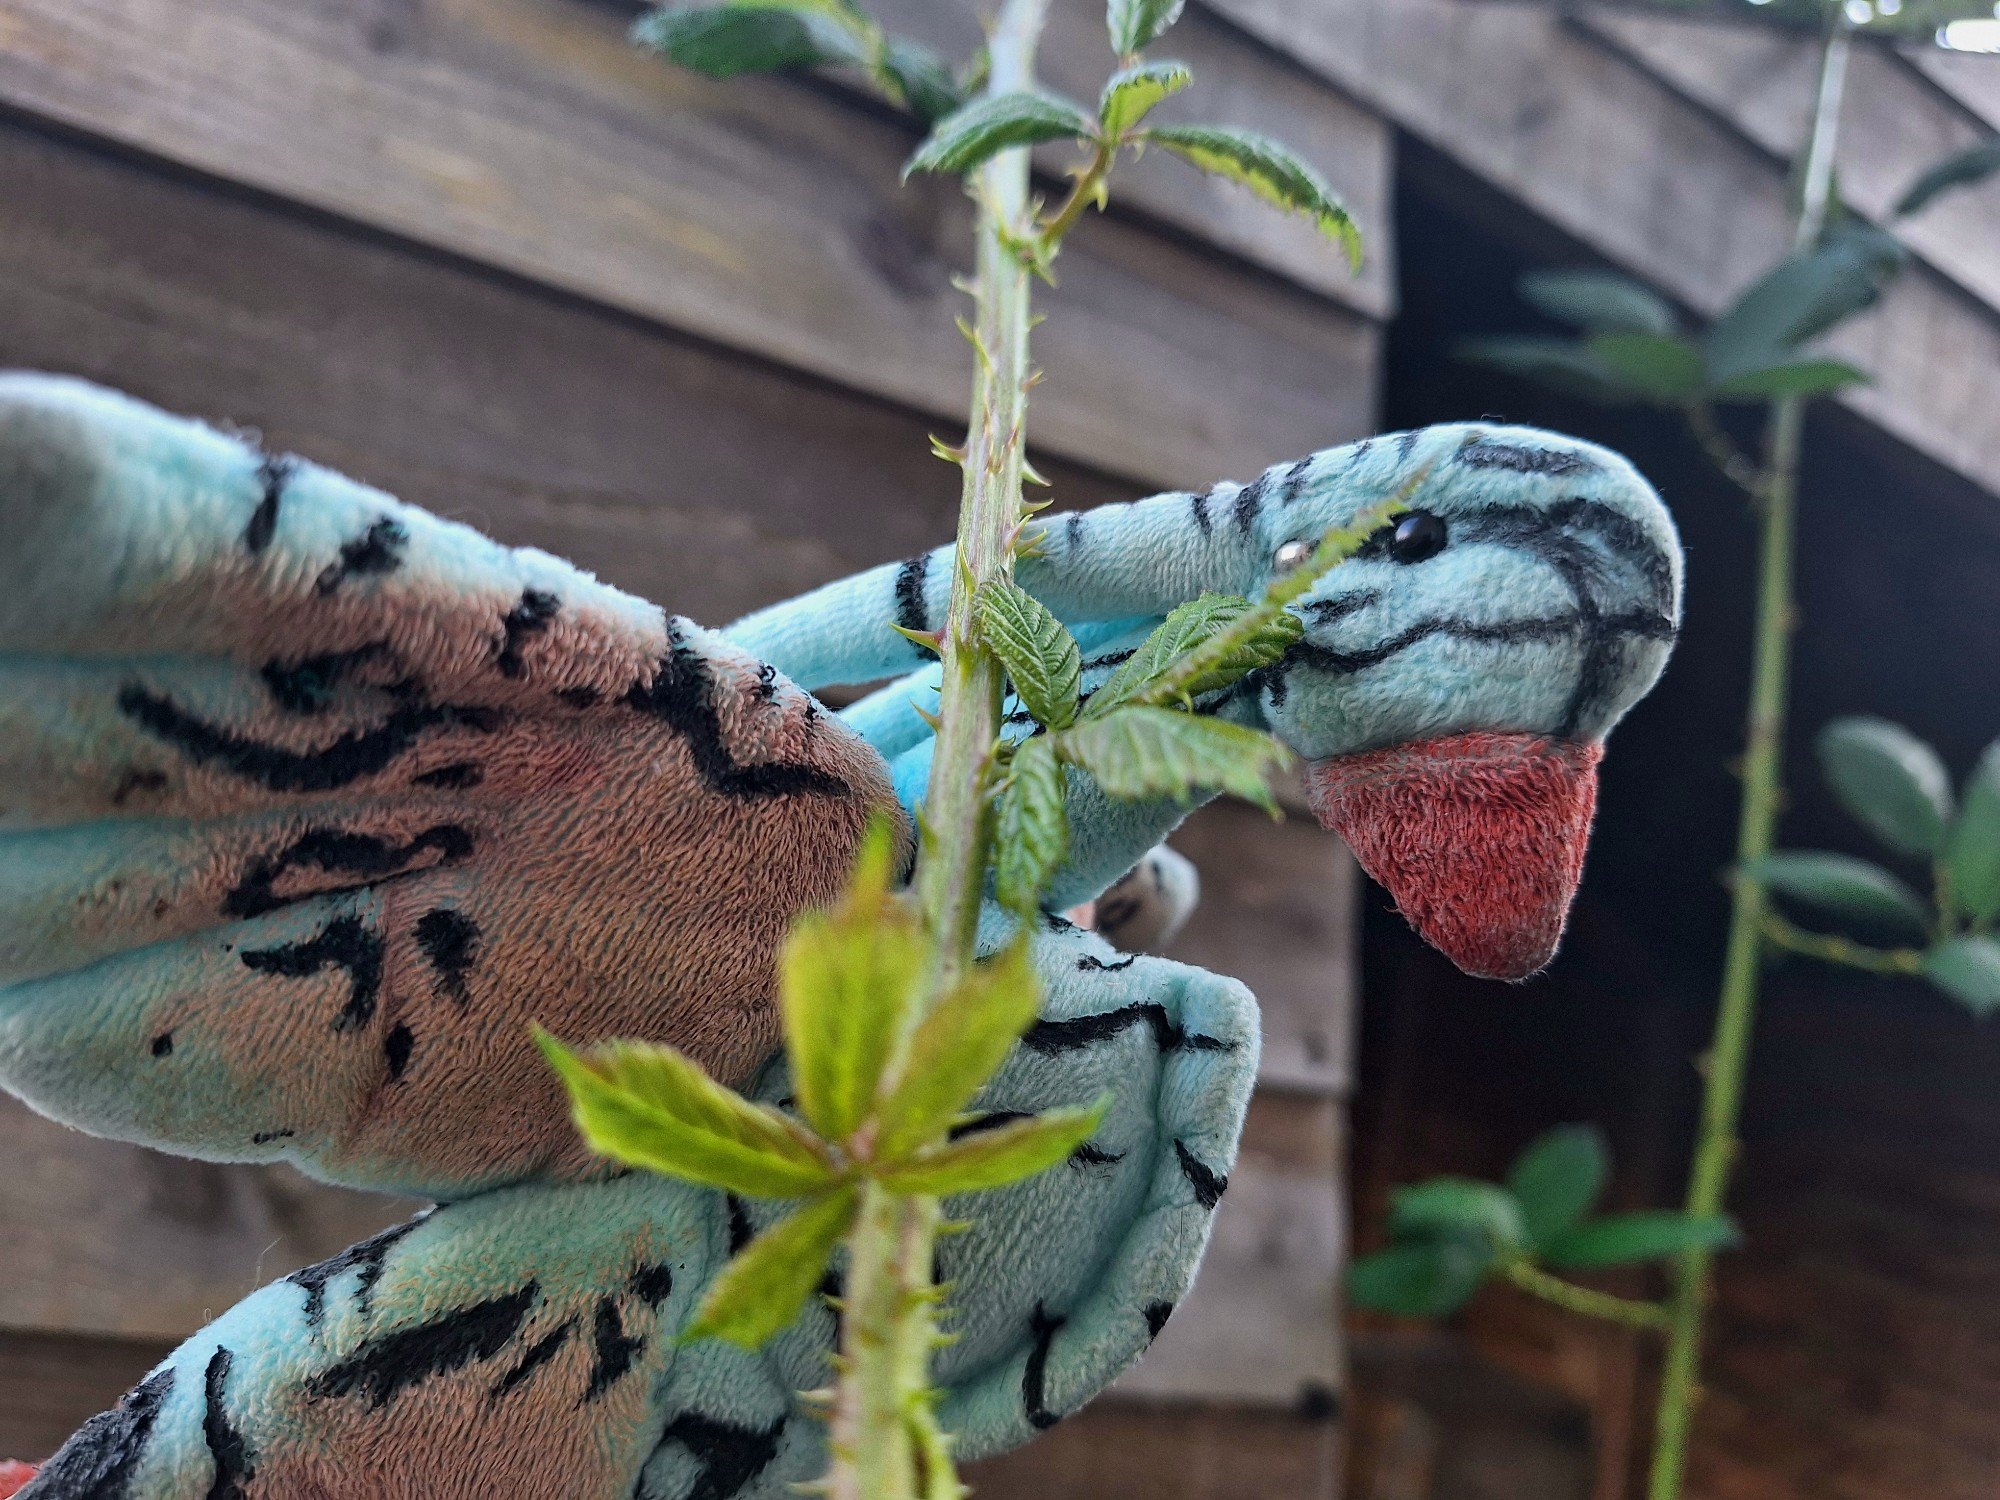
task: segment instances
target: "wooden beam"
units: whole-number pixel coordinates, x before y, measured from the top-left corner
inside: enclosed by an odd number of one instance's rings
[[[391,7],[298,6],[281,0],[15,0],[0,17],[0,101],[20,110],[645,317],[951,421],[969,389],[970,356],[951,324],[963,301],[950,284],[967,242],[968,204],[948,182],[898,183],[913,134],[906,126],[797,83],[753,79],[720,84],[662,65],[626,44],[620,15],[578,0],[435,0]],[[1067,255],[1038,351],[1050,373],[1036,427],[1050,449],[1148,483],[1202,483],[1354,436],[1372,419],[1375,328],[1368,318],[1112,219],[1086,224]]]
[[[1460,0],[1330,0],[1304,8],[1288,0],[1203,0],[1206,7],[1309,66],[1599,253],[1659,286],[1704,316],[1718,311],[1787,247],[1789,218],[1784,174],[1767,152],[1648,72],[1542,7],[1467,4]],[[1877,382],[1842,399],[1882,429],[1990,490],[2000,491],[2000,449],[1986,440],[1982,395],[2000,386],[2000,322],[1976,299],[1921,264],[1899,280],[1874,313],[1850,325],[1830,347],[1871,371]]]

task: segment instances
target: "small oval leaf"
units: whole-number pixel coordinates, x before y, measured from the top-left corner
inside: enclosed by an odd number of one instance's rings
[[[1870,377],[1855,366],[1834,359],[1806,359],[1746,371],[1717,386],[1713,394],[1720,400],[1766,400],[1789,396],[1812,397],[1829,395],[1854,385],[1869,383]]]
[[[1590,1269],[1669,1258],[1692,1249],[1714,1249],[1737,1244],[1740,1238],[1734,1222],[1725,1216],[1699,1217],[1673,1211],[1655,1210],[1607,1216],[1584,1224],[1545,1249],[1542,1256],[1550,1266],[1566,1269]]]
[[[1832,720],[1820,734],[1816,746],[1824,774],[1846,809],[1881,841],[1899,853],[1930,858],[1941,851],[1946,829],[1953,819],[1953,800],[1948,773],[1933,749],[1900,726],[1876,717],[1858,716]]]
[[[1896,876],[1872,863],[1842,854],[1822,851],[1783,851],[1768,856],[1748,868],[1773,891],[1783,896],[1859,924],[1872,931],[1888,932],[1906,940],[1922,941],[1929,932],[1930,913],[1924,902]]]
[[[1631,333],[1671,336],[1676,332],[1676,318],[1669,303],[1646,286],[1620,273],[1596,270],[1558,270],[1531,272],[1520,279],[1519,289],[1523,299],[1548,316],[1589,333]]]
[[[1004,907],[1024,916],[1036,913],[1050,878],[1067,853],[1069,834],[1065,801],[1067,776],[1048,736],[1038,736],[1022,744],[1014,755],[998,804],[995,834],[995,895]]]
[[[1258,133],[1212,126],[1177,126],[1149,129],[1139,138],[1158,144],[1206,172],[1235,180],[1272,205],[1307,216],[1322,233],[1342,246],[1353,269],[1360,267],[1362,252],[1360,229],[1345,205],[1312,167],[1281,143]]]
[[[1187,87],[1192,80],[1192,71],[1186,64],[1172,61],[1159,61],[1139,65],[1114,74],[1105,85],[1100,99],[1099,116],[1104,135],[1115,141],[1136,125],[1161,101]]]
[[[1276,806],[1267,782],[1270,775],[1290,763],[1290,753],[1270,735],[1226,721],[1163,708],[1123,707],[1102,718],[1085,720],[1058,736],[1057,751],[1064,759],[1088,772],[1109,796],[1122,800],[1164,798],[1187,804],[1203,793],[1228,792],[1272,811]]]
[[[1405,1317],[1432,1318],[1447,1316],[1462,1307],[1480,1287],[1494,1258],[1485,1240],[1446,1237],[1426,1242],[1396,1245],[1351,1262],[1345,1282],[1348,1299],[1357,1306]]]
[[[1975,924],[1984,926],[2000,917],[2000,740],[1988,746],[1966,784],[1961,809],[1947,840],[1947,864],[1955,903]]]
[[[1924,974],[1933,984],[1977,1014],[1984,1015],[2000,1007],[2000,943],[1988,937],[1964,937],[1949,940],[1932,949],[1926,957]]]
[[[1180,17],[1186,0],[1107,0],[1107,30],[1113,51],[1122,58],[1138,52],[1164,34]]]
[[[1076,718],[1082,660],[1076,639],[1047,608],[1018,585],[1006,580],[993,580],[979,586],[974,599],[975,616],[982,638],[999,658],[1023,706],[1040,724],[1060,730]]]
[[[818,6],[720,6],[655,11],[635,22],[632,33],[635,42],[655,50],[681,66],[714,78],[821,65],[867,66],[871,57],[852,32]]]
[[[1616,383],[1650,401],[1666,405],[1680,405],[1699,395],[1704,383],[1704,364],[1696,347],[1677,336],[1645,333],[1609,333],[1592,335],[1586,345]]]
[[[1019,91],[976,99],[937,122],[932,132],[902,169],[905,179],[919,171],[962,175],[971,172],[1005,149],[1064,139],[1093,140],[1097,128],[1094,120],[1075,104],[1042,92]]]
[[[1440,1234],[1483,1234],[1498,1250],[1518,1249],[1526,1240],[1522,1211],[1510,1193],[1497,1185],[1468,1178],[1445,1176],[1397,1189],[1392,1197],[1388,1226],[1394,1239],[1427,1238]]]
[[[1505,1184],[1518,1205],[1527,1243],[1539,1251],[1571,1231],[1596,1205],[1608,1176],[1610,1156],[1601,1131],[1590,1125],[1569,1125],[1555,1128],[1531,1142],[1510,1167]]]

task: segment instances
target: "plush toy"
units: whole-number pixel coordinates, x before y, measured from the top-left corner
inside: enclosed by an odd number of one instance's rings
[[[73,380],[0,376],[0,1083],[58,1121],[210,1161],[288,1161],[322,1180],[437,1199],[439,1208],[256,1292],[185,1343],[121,1402],[83,1427],[21,1493],[42,1497],[779,1497],[823,1466],[822,1430],[794,1393],[823,1384],[838,1312],[819,1301],[761,1354],[675,1337],[731,1250],[784,1211],[592,1160],[528,1034],[535,1021],[573,1044],[629,1036],[672,1043],[767,1101],[787,1099],[771,992],[774,951],[795,913],[836,893],[872,812],[913,812],[929,770],[928,671],[890,624],[935,628],[950,589],[950,549],[864,573],[710,633],[534,551],[506,548],[331,473]],[[1648,486],[1616,455],[1538,431],[1463,425],[1337,447],[1238,484],[1053,518],[1019,579],[1080,634],[1096,686],[1159,616],[1206,589],[1251,595],[1326,532],[1423,474],[1407,513],[1297,603],[1307,633],[1286,659],[1199,706],[1273,731],[1304,758],[1310,799],[1431,940],[1472,972],[1521,978],[1549,959],[1579,873],[1602,738],[1663,667],[1679,615],[1680,560],[1671,522]],[[1073,778],[1074,848],[1031,945],[1047,1004],[981,1102],[990,1119],[1115,1093],[1103,1128],[1065,1167],[968,1204],[976,1228],[941,1245],[956,1342],[937,1359],[944,1420],[966,1458],[1006,1449],[1078,1408],[1142,1351],[1189,1285],[1228,1175],[1257,1060],[1256,1007],[1238,983],[1114,946],[1054,914],[1114,887],[1186,814],[1180,805],[1115,803]],[[1172,858],[1153,856],[1146,880],[1169,917],[1193,892]],[[907,676],[836,715],[812,688]],[[1009,919],[989,908],[982,940],[1002,942]]]

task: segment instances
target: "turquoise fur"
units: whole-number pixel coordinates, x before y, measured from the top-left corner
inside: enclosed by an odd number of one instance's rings
[[[674,1339],[735,1242],[785,1211],[585,1160],[524,1037],[531,1017],[575,1043],[637,1033],[687,1046],[773,1103],[788,1095],[765,1009],[729,1010],[765,994],[776,921],[836,878],[868,807],[922,803],[936,675],[888,622],[934,629],[948,602],[950,549],[848,578],[710,635],[538,552],[506,548],[344,479],[75,381],[0,375],[0,1084],[83,1128],[214,1160],[289,1160],[326,1179],[430,1194],[443,1204],[411,1226],[257,1292],[184,1344],[117,1411],[93,1420],[25,1492],[29,1496],[510,1495],[774,1500],[824,1466],[822,1431],[793,1394],[824,1383],[835,1314],[818,1302],[760,1355]],[[1379,541],[1299,601],[1307,639],[1286,661],[1199,706],[1273,731],[1308,759],[1480,728],[1599,740],[1659,674],[1679,617],[1680,556],[1665,509],[1620,457],[1546,432],[1459,425],[1332,449],[1254,480],[1048,520],[1020,579],[1079,633],[1091,689],[1169,608],[1206,590],[1255,594],[1285,542],[1312,539],[1404,487],[1452,533],[1437,556],[1399,563]],[[980,1100],[988,1111],[1031,1111],[1114,1093],[1115,1108],[1086,1153],[1044,1176],[960,1206],[976,1227],[940,1250],[957,1341],[938,1358],[944,1420],[968,1458],[1004,1450],[1083,1405],[1141,1352],[1194,1277],[1256,1075],[1257,1011],[1236,982],[1112,946],[1049,915],[1031,950],[1047,992],[1042,1017]],[[1182,806],[1114,804],[1080,776],[1070,790],[1075,846],[1049,910],[1101,893],[1181,819]],[[903,676],[838,716],[821,713],[810,689]],[[1008,923],[989,907],[981,942],[997,948]],[[739,949],[757,957],[749,978],[716,959]]]

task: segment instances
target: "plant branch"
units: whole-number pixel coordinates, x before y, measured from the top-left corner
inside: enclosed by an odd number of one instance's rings
[[[1579,1286],[1543,1270],[1523,1258],[1503,1262],[1500,1272],[1510,1284],[1542,1300],[1576,1314],[1637,1329],[1658,1330],[1669,1326],[1669,1308],[1664,1304],[1622,1297]]]
[[[1763,927],[1766,937],[1781,948],[1827,962],[1883,975],[1918,975],[1924,971],[1925,954],[1914,949],[1879,949],[1860,944],[1836,935],[1814,933],[1796,926],[1776,912],[1766,909]]]
[[[1781,801],[1780,780],[1792,637],[1795,507],[1806,401],[1798,396],[1773,402],[1767,431],[1755,641],[1735,868],[1753,871],[1772,848]],[[1737,1131],[1758,995],[1760,961],[1769,907],[1766,884],[1751,874],[1734,882],[1733,909],[1715,1030],[1706,1062],[1700,1120],[1685,1206],[1690,1216],[1711,1217],[1722,1211],[1738,1149]],[[1695,1247],[1679,1257],[1670,1305],[1669,1343],[1663,1369],[1648,1494],[1651,1500],[1680,1500],[1689,1438],[1699,1388],[1702,1327],[1711,1295],[1712,1249]],[[1847,26],[1836,10],[1822,58],[1794,244],[1799,251],[1815,247],[1823,232],[1830,196],[1840,107],[1850,46]]]
[[[1712,408],[1704,402],[1691,405],[1684,412],[1690,430],[1705,454],[1722,474],[1746,493],[1752,500],[1761,504],[1764,497],[1764,481],[1756,463],[1740,449],[1719,423]]]
[[[1044,261],[1051,258],[1091,202],[1099,200],[1105,180],[1112,166],[1116,148],[1116,142],[1106,140],[1098,142],[1091,160],[1076,171],[1071,190],[1060,206],[1040,226],[1040,252]]]

